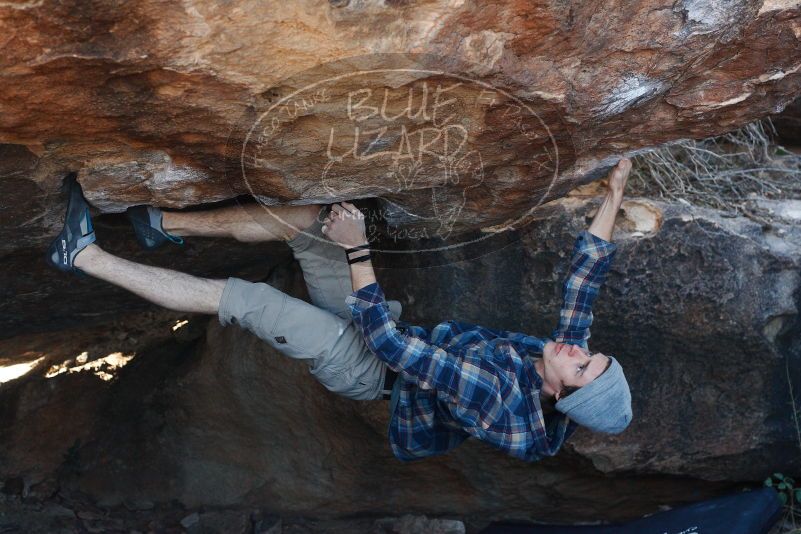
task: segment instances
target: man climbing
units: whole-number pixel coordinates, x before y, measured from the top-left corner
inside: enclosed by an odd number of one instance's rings
[[[563,289],[564,301],[552,340],[447,320],[430,330],[400,322],[400,303],[386,300],[374,276],[361,212],[350,203],[334,204],[322,221],[325,206],[271,207],[271,214],[257,204],[194,212],[164,212],[154,207],[133,207],[128,214],[141,245],[149,250],[191,236],[231,237],[246,242],[285,239],[299,263],[313,304],[293,298],[264,283],[251,283],[234,277],[227,280],[204,279],[166,269],[134,263],[104,252],[96,243],[87,203],[74,176],[67,178],[69,197],[64,228],[48,250],[48,262],[63,271],[86,273],[126,289],[162,307],[190,313],[216,314],[223,325],[238,324],[289,357],[307,360],[311,372],[328,390],[356,400],[391,398],[389,437],[394,455],[404,461],[445,453],[472,435],[528,462],[555,454],[579,424],[602,433],[620,433],[632,420],[630,391],[620,365],[613,357],[587,351],[592,304],[605,278],[616,249],[610,240],[631,164],[624,158],[610,174],[608,192],[590,227],[578,235]]]

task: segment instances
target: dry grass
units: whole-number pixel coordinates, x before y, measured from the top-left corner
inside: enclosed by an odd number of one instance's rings
[[[801,534],[801,510],[797,507],[801,502],[797,502],[793,491],[788,499],[788,503],[785,507],[783,516],[771,534]],[[789,358],[785,358],[785,365],[786,377],[788,384],[791,409],[799,446],[799,450],[801,450],[801,423],[796,401],[789,364]]]
[[[775,141],[776,133],[770,119],[752,123],[727,135],[699,140],[684,140],[664,146],[633,158],[633,167],[627,194],[668,199],[687,204],[713,208],[732,216],[746,216],[768,227],[780,221],[775,214],[758,203],[758,199],[801,199],[801,155],[786,149]],[[769,534],[801,534],[801,510],[790,494],[782,518]],[[786,367],[792,417],[801,451],[801,418],[788,366]]]
[[[684,140],[664,146],[634,158],[629,194],[671,199],[695,205],[718,209],[732,216],[743,215],[767,225],[776,220],[772,212],[757,205],[756,199],[801,199],[801,154],[796,154],[775,143],[775,129],[768,119],[752,123],[727,135],[699,140]]]

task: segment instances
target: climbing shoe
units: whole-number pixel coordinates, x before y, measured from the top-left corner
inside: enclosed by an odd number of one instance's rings
[[[168,241],[181,245],[184,242],[182,238],[168,234],[163,228],[162,223],[162,211],[158,208],[150,206],[141,205],[132,207],[127,210],[127,216],[134,228],[137,240],[144,249],[151,250],[156,249]]]
[[[49,247],[46,258],[48,262],[61,271],[83,274],[81,270],[74,267],[74,260],[78,253],[90,244],[96,242],[96,238],[89,212],[89,207],[74,173],[67,176],[64,180],[64,184],[68,197],[67,207],[63,229]]]

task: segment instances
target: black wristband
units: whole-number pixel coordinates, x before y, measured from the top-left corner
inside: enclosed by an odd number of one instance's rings
[[[370,248],[370,246],[369,242],[352,248],[345,249],[345,253],[348,254],[361,250],[365,250]]]
[[[371,254],[367,251],[368,253],[362,256],[361,256],[354,258],[347,257],[348,264],[354,264],[354,263],[366,261],[371,259]]]

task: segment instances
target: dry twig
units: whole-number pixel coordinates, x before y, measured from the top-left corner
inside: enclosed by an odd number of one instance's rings
[[[755,199],[801,199],[801,155],[794,154],[774,142],[775,131],[771,122],[767,119],[752,123],[740,129],[722,136],[700,140],[684,140],[664,146],[634,158],[631,181],[631,192],[636,195],[666,198],[720,210],[732,216],[743,215],[764,225],[776,220],[773,214],[757,205]]]

